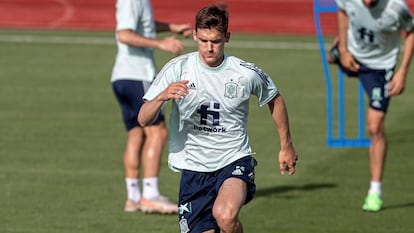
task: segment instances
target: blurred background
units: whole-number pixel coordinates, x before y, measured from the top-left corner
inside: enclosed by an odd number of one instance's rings
[[[0,27],[7,28],[26,28],[69,29],[98,30],[112,30],[115,26],[115,0],[0,0]],[[308,35],[315,34],[315,29],[313,21],[313,0],[226,0],[230,13],[230,30],[234,32],[263,33],[301,35]],[[156,19],[175,22],[194,22],[194,13],[202,7],[209,3],[213,3],[216,1],[200,0],[184,0],[176,1],[154,0],[152,2]],[[322,19],[323,23],[326,24],[325,32],[329,34],[335,33],[336,22],[333,14]]]

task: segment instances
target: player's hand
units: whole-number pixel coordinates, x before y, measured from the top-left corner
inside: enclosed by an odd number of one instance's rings
[[[179,55],[182,51],[184,49],[184,45],[183,42],[177,39],[173,36],[169,36],[171,37],[167,37],[161,40],[159,46],[160,49],[166,51],[173,53],[175,55]]]
[[[192,29],[190,24],[170,24],[170,27],[171,31],[182,35],[185,37],[192,35]]]
[[[289,175],[293,175],[295,173],[296,169],[296,166],[295,168],[298,159],[298,155],[293,146],[294,145],[290,145],[285,148],[282,148],[279,153],[279,168],[282,175],[286,172],[288,172]]]
[[[390,96],[394,96],[402,94],[405,88],[405,75],[399,72],[397,72],[389,84],[388,89],[388,95]]]
[[[358,72],[359,70],[359,65],[355,60],[352,55],[348,52],[344,52],[340,54],[340,61],[342,66],[346,69],[353,72]]]
[[[188,88],[187,84],[190,82],[187,80],[183,80],[180,82],[174,82],[170,84],[164,92],[165,97],[163,98],[167,98],[165,100],[175,99],[180,100],[178,99],[183,99],[188,93]]]

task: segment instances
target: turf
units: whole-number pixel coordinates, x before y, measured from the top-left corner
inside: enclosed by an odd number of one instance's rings
[[[46,31],[24,31],[2,30],[0,34],[0,75],[0,227],[4,233],[79,233],[178,232],[177,216],[148,215],[140,213],[123,213],[123,206],[126,193],[123,179],[122,154],[126,136],[121,120],[120,112],[111,89],[109,80],[116,50],[114,43],[22,42],[7,39],[10,35],[29,36],[39,36],[45,38],[63,37],[73,41],[87,37],[99,38],[109,41],[113,40],[113,33],[102,32]],[[294,144],[300,156],[296,174],[291,177],[280,175],[277,168],[278,137],[266,107],[258,108],[256,99],[252,100],[249,122],[251,143],[259,163],[256,176],[258,191],[255,199],[243,208],[240,215],[246,232],[323,233],[386,233],[413,232],[414,203],[412,182],[414,161],[411,157],[414,126],[411,120],[414,113],[414,85],[409,76],[405,94],[393,99],[386,124],[389,140],[389,153],[384,181],[384,210],[376,214],[361,212],[362,202],[368,188],[369,178],[367,148],[330,148],[326,146],[326,89],[318,50],[312,49],[299,50],[295,48],[276,49],[242,48],[228,46],[226,52],[255,63],[272,77],[287,101]],[[346,82],[347,118],[347,135],[352,137],[357,130],[355,119],[356,81],[349,78]],[[165,152],[160,178],[160,190],[173,200],[177,199],[179,175],[167,169]],[[232,36],[233,41],[316,43],[316,38],[249,35],[236,35]],[[173,56],[162,52],[155,52],[159,67]],[[190,43],[186,51],[191,51],[196,48]],[[408,76],[414,74],[413,66]]]

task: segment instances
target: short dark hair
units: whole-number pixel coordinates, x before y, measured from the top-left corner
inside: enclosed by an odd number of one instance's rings
[[[195,30],[202,29],[211,29],[213,28],[217,30],[222,33],[226,34],[228,30],[228,20],[229,22],[228,15],[227,6],[225,3],[221,2],[216,4],[211,4],[203,8],[196,14],[195,21]]]

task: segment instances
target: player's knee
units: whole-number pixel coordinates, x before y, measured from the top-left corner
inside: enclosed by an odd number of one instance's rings
[[[147,138],[151,138],[155,139],[160,142],[166,142],[164,141],[168,140],[168,131],[165,125],[164,124],[160,124],[158,125],[145,127],[145,134]]]
[[[370,123],[367,128],[368,130],[368,132],[371,137],[371,138],[376,137],[384,137],[385,133],[384,131],[384,127],[380,124]]]
[[[217,207],[218,208],[213,208],[213,215],[220,229],[233,229],[237,226],[238,222],[238,220],[237,213],[227,209],[227,210],[223,208]]]
[[[168,140],[168,131],[166,127],[160,127],[159,134],[159,138],[160,140],[165,142],[166,141]]]

